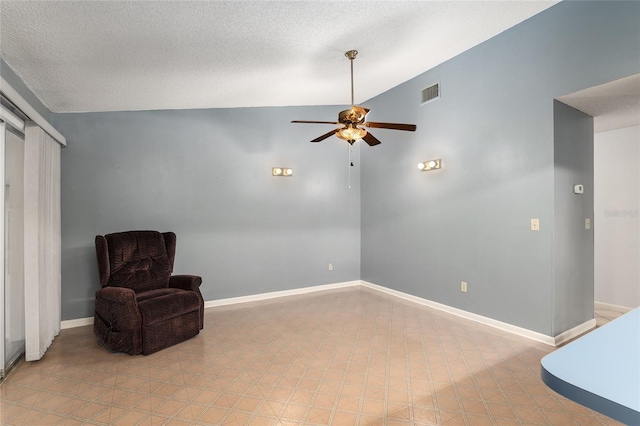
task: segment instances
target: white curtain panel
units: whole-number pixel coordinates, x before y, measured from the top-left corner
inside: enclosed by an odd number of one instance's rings
[[[25,355],[27,362],[41,359],[54,338],[60,333],[61,313],[61,218],[60,195],[60,144],[34,123],[27,123],[25,127],[24,206],[24,238],[25,254],[24,258],[25,320]]]

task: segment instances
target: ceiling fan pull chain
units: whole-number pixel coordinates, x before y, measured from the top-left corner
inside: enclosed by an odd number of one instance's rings
[[[349,159],[348,166],[348,187],[350,190],[351,186],[351,178],[350,180],[351,174],[351,166],[353,166],[353,164],[351,161],[351,151],[352,145],[350,144],[348,144],[348,161]]]

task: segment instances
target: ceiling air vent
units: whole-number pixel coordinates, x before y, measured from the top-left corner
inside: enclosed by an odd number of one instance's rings
[[[440,98],[439,83],[437,83],[433,85],[426,88],[421,91],[421,104],[424,104],[431,101]]]

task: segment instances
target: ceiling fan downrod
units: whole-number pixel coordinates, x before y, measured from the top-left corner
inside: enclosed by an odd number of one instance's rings
[[[345,56],[350,60],[351,76],[351,101],[352,109],[355,105],[354,100],[354,80],[353,65],[353,61],[358,53],[358,51],[356,50],[350,50],[345,53]]]

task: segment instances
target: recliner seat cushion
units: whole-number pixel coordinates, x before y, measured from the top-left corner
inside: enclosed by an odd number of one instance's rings
[[[200,307],[200,299],[196,293],[189,291],[181,291],[173,293],[151,298],[138,303],[138,306],[142,316],[143,327],[151,326],[159,322],[178,316],[194,311],[199,311]]]
[[[171,294],[173,294],[186,291],[184,289],[172,288],[162,288],[160,289],[156,289],[138,293],[136,293],[136,299],[137,303],[140,303],[150,299]]]

